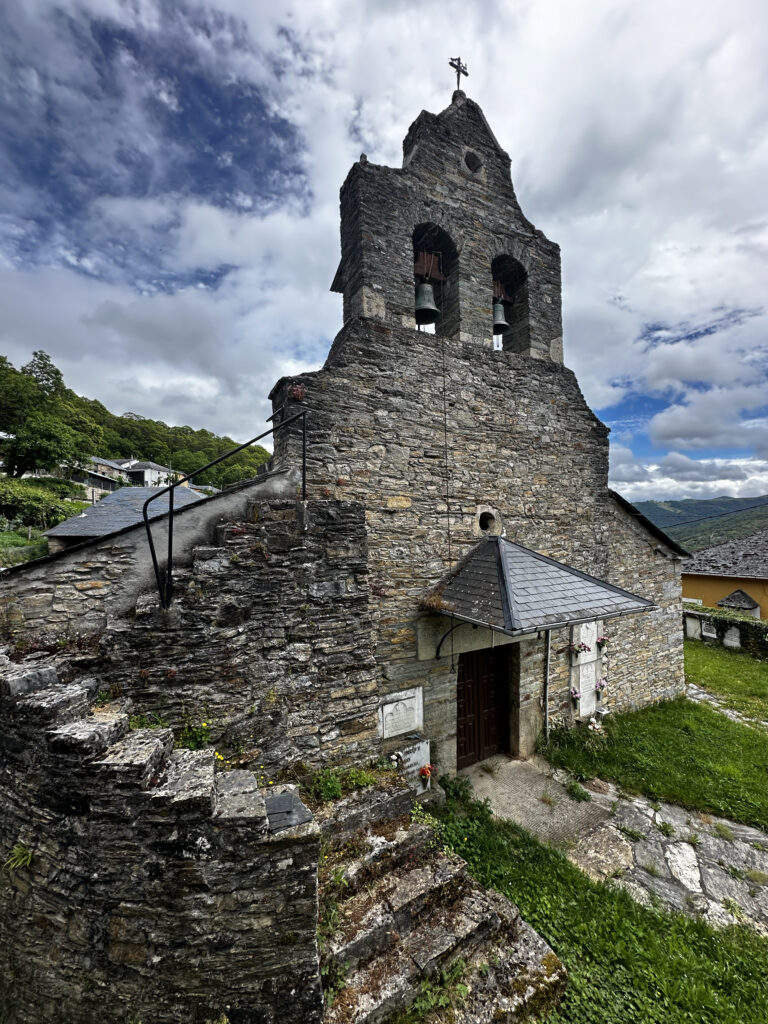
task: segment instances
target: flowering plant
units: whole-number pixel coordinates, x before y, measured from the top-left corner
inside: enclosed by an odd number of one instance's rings
[[[577,644],[571,643],[568,645],[568,649],[573,653],[577,655],[582,653],[591,651],[591,647],[583,642]]]
[[[595,690],[599,696],[607,686],[607,679],[603,678],[596,681],[595,686]]]
[[[610,640],[609,636],[604,635],[598,637],[596,641],[597,645],[601,649],[605,647],[609,644]]]
[[[575,687],[571,687],[571,699],[575,702],[581,699],[581,692]]]
[[[419,770],[419,774],[423,782],[427,782],[436,771],[436,764],[424,764]]]

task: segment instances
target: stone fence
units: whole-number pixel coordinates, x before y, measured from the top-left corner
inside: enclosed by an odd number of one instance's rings
[[[123,1024],[204,1024],[226,1018],[232,1024],[257,1021],[268,1024],[318,1023],[323,1013],[316,938],[319,829],[290,786],[261,789],[250,771],[214,772],[214,750],[172,750],[171,730],[129,729],[128,716],[118,707],[92,708],[97,680],[70,681],[54,664],[15,668],[5,660],[0,688],[0,895],[0,1019],[6,1024],[90,1024],[98,1019]]]
[[[683,611],[684,634],[687,639],[696,639],[734,649],[741,649],[754,656],[764,658],[768,657],[768,622],[751,618],[739,617],[719,609],[704,608],[695,610],[684,604]]]

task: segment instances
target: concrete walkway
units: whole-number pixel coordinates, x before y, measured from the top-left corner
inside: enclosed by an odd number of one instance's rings
[[[768,833],[670,804],[658,804],[641,797],[623,798],[614,785],[597,780],[587,784],[592,801],[576,802],[566,793],[567,774],[553,771],[544,760],[518,761],[498,756],[461,772],[471,780],[477,798],[488,798],[494,815],[513,820],[542,840],[561,847],[572,862],[596,880],[620,886],[645,905],[669,908],[703,918],[716,927],[742,922],[768,937]]]

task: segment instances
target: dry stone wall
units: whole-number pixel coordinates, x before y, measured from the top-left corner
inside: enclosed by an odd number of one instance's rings
[[[254,774],[242,770],[215,775],[213,750],[173,750],[170,730],[128,730],[128,716],[117,707],[90,709],[99,681],[67,682],[54,667],[13,669],[6,661],[0,693],[0,856],[7,866],[0,877],[0,1015],[7,1024],[92,1024],[96,1020],[198,1024],[227,1017],[231,1024],[281,1024],[297,1020],[317,1023],[323,1014],[316,942],[318,829],[310,819],[283,829],[270,794],[261,792]]]
[[[101,633],[110,618],[132,610],[140,593],[156,585],[145,529],[142,524],[76,546],[35,561],[10,568],[0,575],[0,636],[9,639],[39,639],[42,634],[63,639],[79,634]],[[245,514],[245,510],[258,496],[261,500],[296,495],[299,477],[288,472],[259,477],[199,503],[178,510],[174,520],[176,564],[186,564],[195,545],[208,544],[211,532],[218,525]],[[159,517],[152,525],[156,549],[163,564],[167,547],[167,517]]]

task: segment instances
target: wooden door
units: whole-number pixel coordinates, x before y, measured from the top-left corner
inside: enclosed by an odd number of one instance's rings
[[[508,748],[508,651],[506,647],[464,653],[459,656],[457,687],[457,768],[461,769]]]

